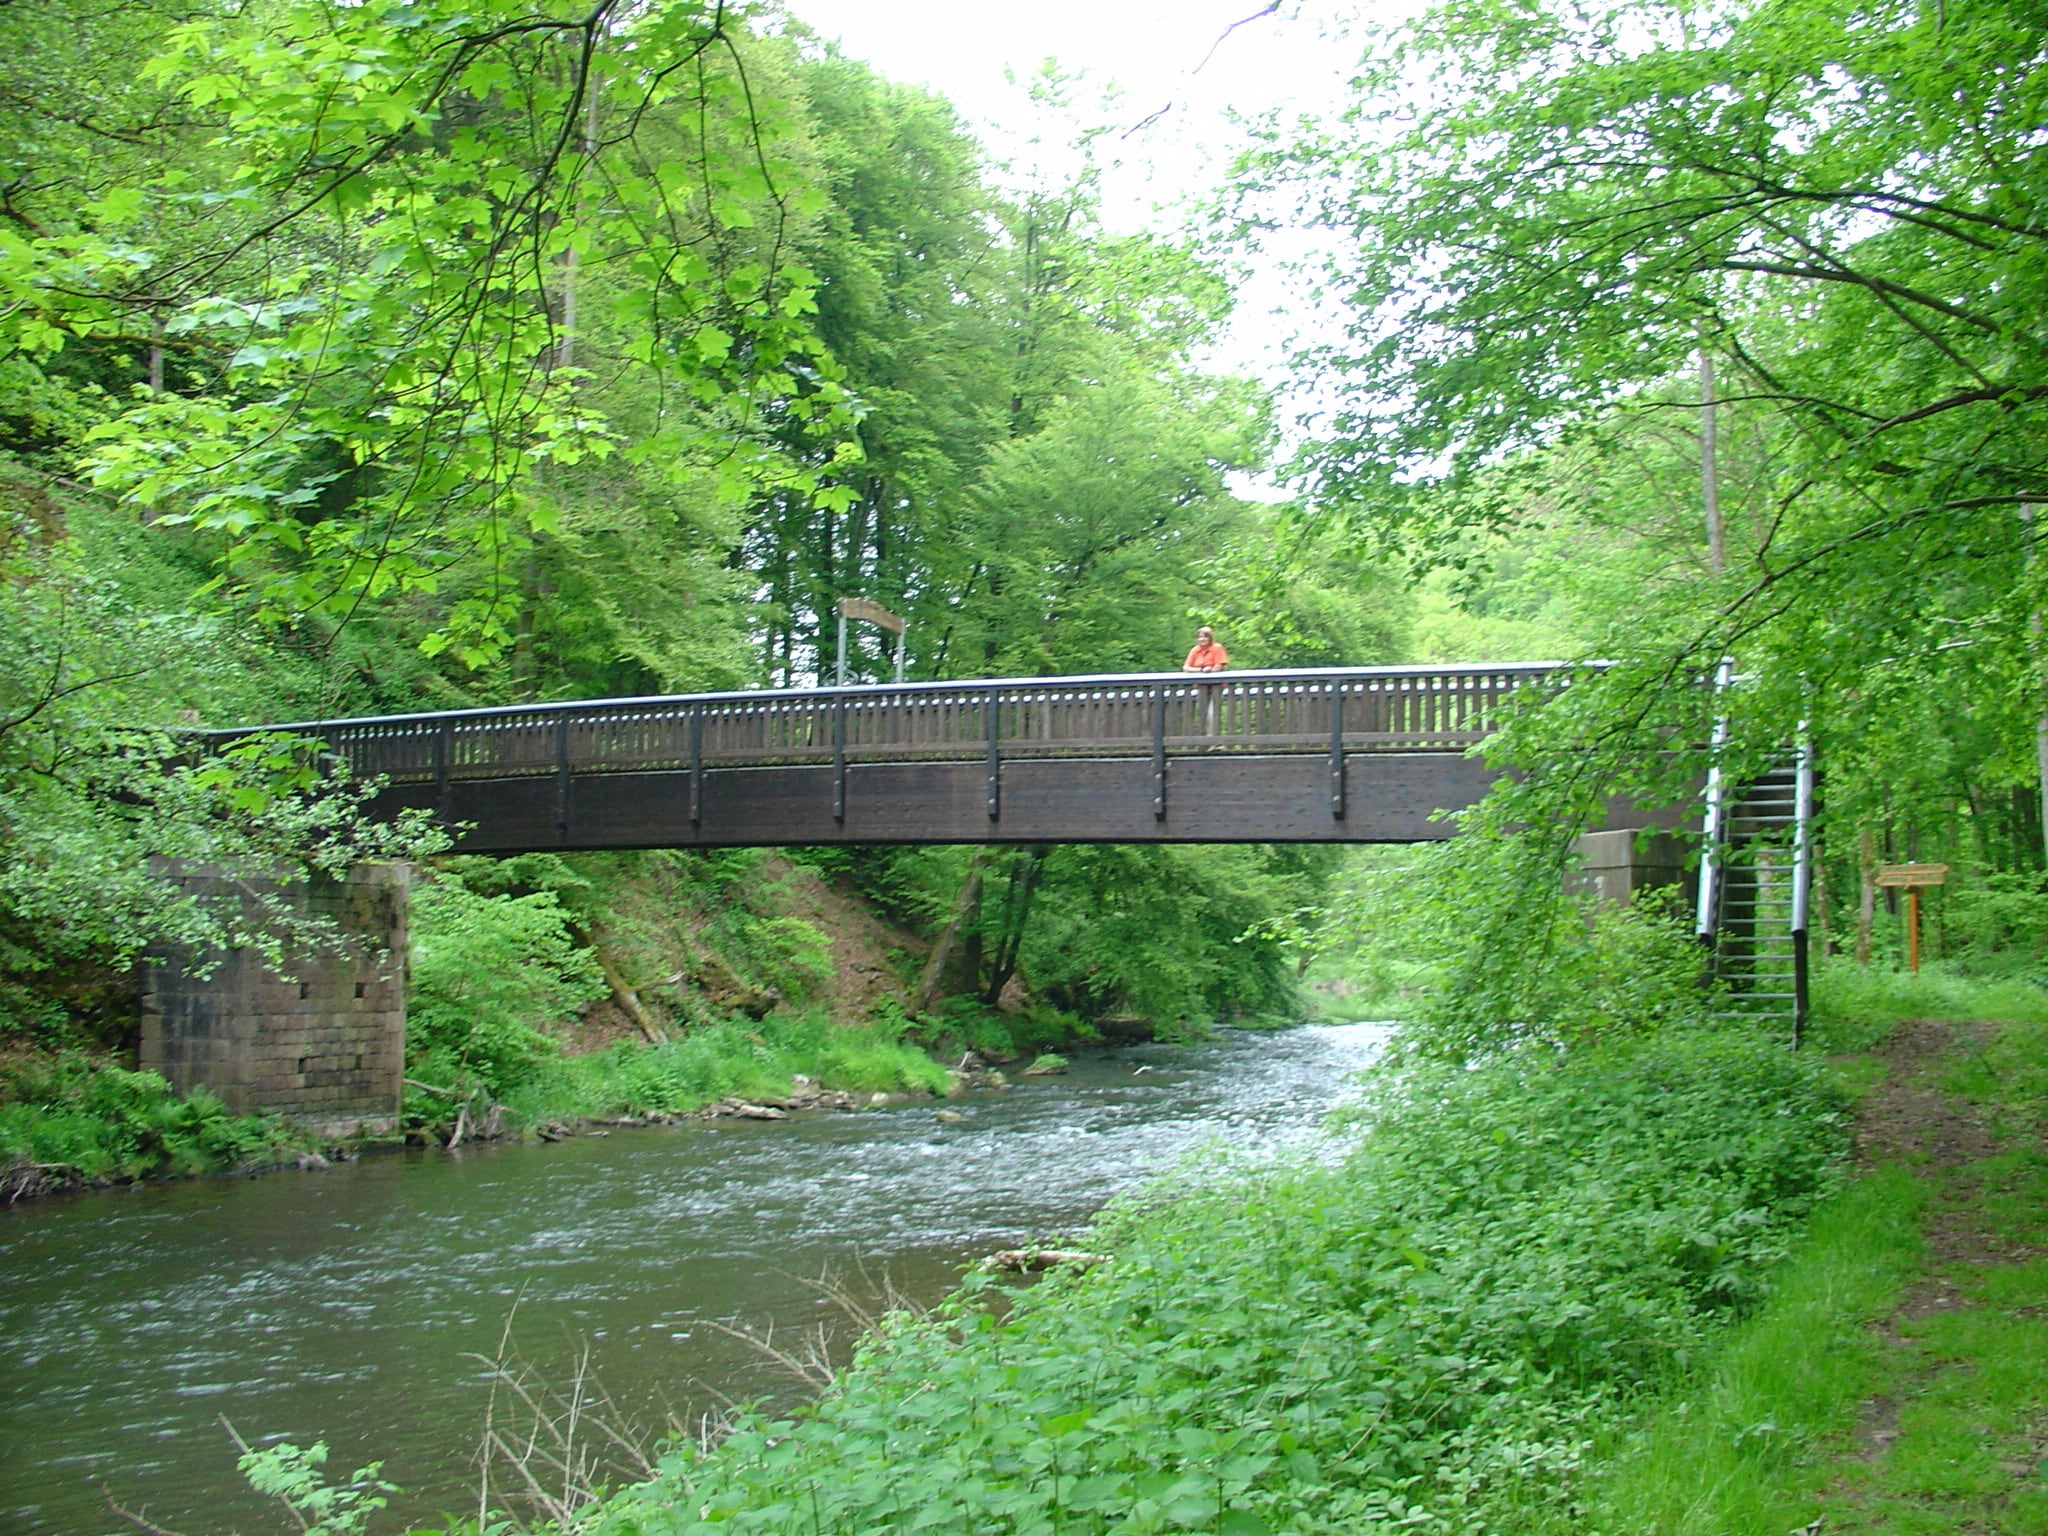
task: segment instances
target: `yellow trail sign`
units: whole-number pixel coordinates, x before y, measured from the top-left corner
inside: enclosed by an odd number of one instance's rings
[[[1944,863],[1907,863],[1898,865],[1879,866],[1876,882],[1878,886],[1889,888],[1907,888],[1942,886],[1950,866]]]

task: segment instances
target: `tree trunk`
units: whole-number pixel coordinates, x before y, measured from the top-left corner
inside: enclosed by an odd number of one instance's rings
[[[604,949],[593,941],[591,947],[603,977],[611,991],[614,1000],[634,1023],[649,1044],[666,1044],[668,1037],[643,1004],[634,989],[627,984]]]
[[[944,970],[962,930],[979,905],[987,856],[985,851],[977,850],[971,857],[951,918],[935,940],[920,979],[912,1010],[916,1015],[928,1012],[937,1000],[942,985]]]
[[[1050,851],[1048,846],[1032,848],[1028,855],[1012,872],[1010,896],[1005,909],[1003,930],[999,937],[996,957],[989,981],[982,994],[985,1005],[994,1006],[1017,968],[1021,953],[1021,945],[1035,884]]]
[[[529,702],[538,696],[537,668],[534,633],[541,596],[541,580],[537,550],[529,548],[524,565],[521,588],[521,599],[516,619],[510,669],[513,698],[521,702]]]
[[[1870,961],[1877,888],[1875,882],[1876,858],[1872,834],[1867,822],[1859,830],[1859,860],[1861,879],[1855,958],[1858,965],[1867,967]]]

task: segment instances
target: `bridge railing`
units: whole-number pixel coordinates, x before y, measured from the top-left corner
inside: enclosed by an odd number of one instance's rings
[[[1182,755],[1193,752],[1463,751],[1496,729],[1509,698],[1526,687],[1549,691],[1568,685],[1576,667],[1540,664],[1248,671],[1209,676],[1158,674],[923,683],[518,705],[447,712],[298,723],[268,728],[316,737],[360,777],[381,776],[395,783],[789,764],[1039,757]]]

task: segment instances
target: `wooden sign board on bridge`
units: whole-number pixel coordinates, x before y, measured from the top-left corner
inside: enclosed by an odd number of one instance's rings
[[[836,603],[839,617],[867,621],[900,636],[907,629],[907,620],[894,614],[879,604],[864,598],[841,597]]]
[[[907,638],[907,620],[894,614],[878,603],[860,597],[840,597],[836,603],[838,622],[838,646],[835,676],[837,685],[843,687],[846,682],[846,626],[849,619],[871,623],[895,635],[895,676],[898,683],[903,680]]]
[[[1910,972],[1916,975],[1919,968],[1919,894],[1921,889],[1942,886],[1950,866],[1944,863],[1916,863],[1880,866],[1876,879],[1877,886],[1888,888],[1903,888],[1907,894],[1908,955]]]

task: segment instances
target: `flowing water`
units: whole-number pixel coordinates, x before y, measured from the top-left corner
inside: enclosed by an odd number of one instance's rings
[[[331,1473],[382,1458],[386,1477],[408,1490],[378,1528],[471,1506],[488,1370],[505,1337],[550,1380],[569,1380],[581,1351],[622,1413],[653,1429],[729,1400],[791,1395],[793,1383],[759,1352],[710,1325],[735,1318],[788,1344],[835,1312],[806,1281],[861,1266],[919,1301],[941,1296],[975,1255],[1075,1228],[1111,1197],[1219,1143],[1242,1149],[1274,1148],[1309,1137],[1382,1041],[1378,1025],[1343,1025],[1221,1037],[1193,1047],[1146,1046],[1079,1057],[1070,1073],[955,1102],[963,1124],[940,1123],[931,1104],[618,1132],[556,1144],[378,1156],[318,1173],[173,1183],[53,1200],[0,1213],[0,1531],[7,1536],[91,1536],[134,1529],[109,1512],[108,1497],[186,1536],[277,1531],[283,1511],[256,1501],[237,1476],[223,1417],[251,1440],[328,1441]]]

